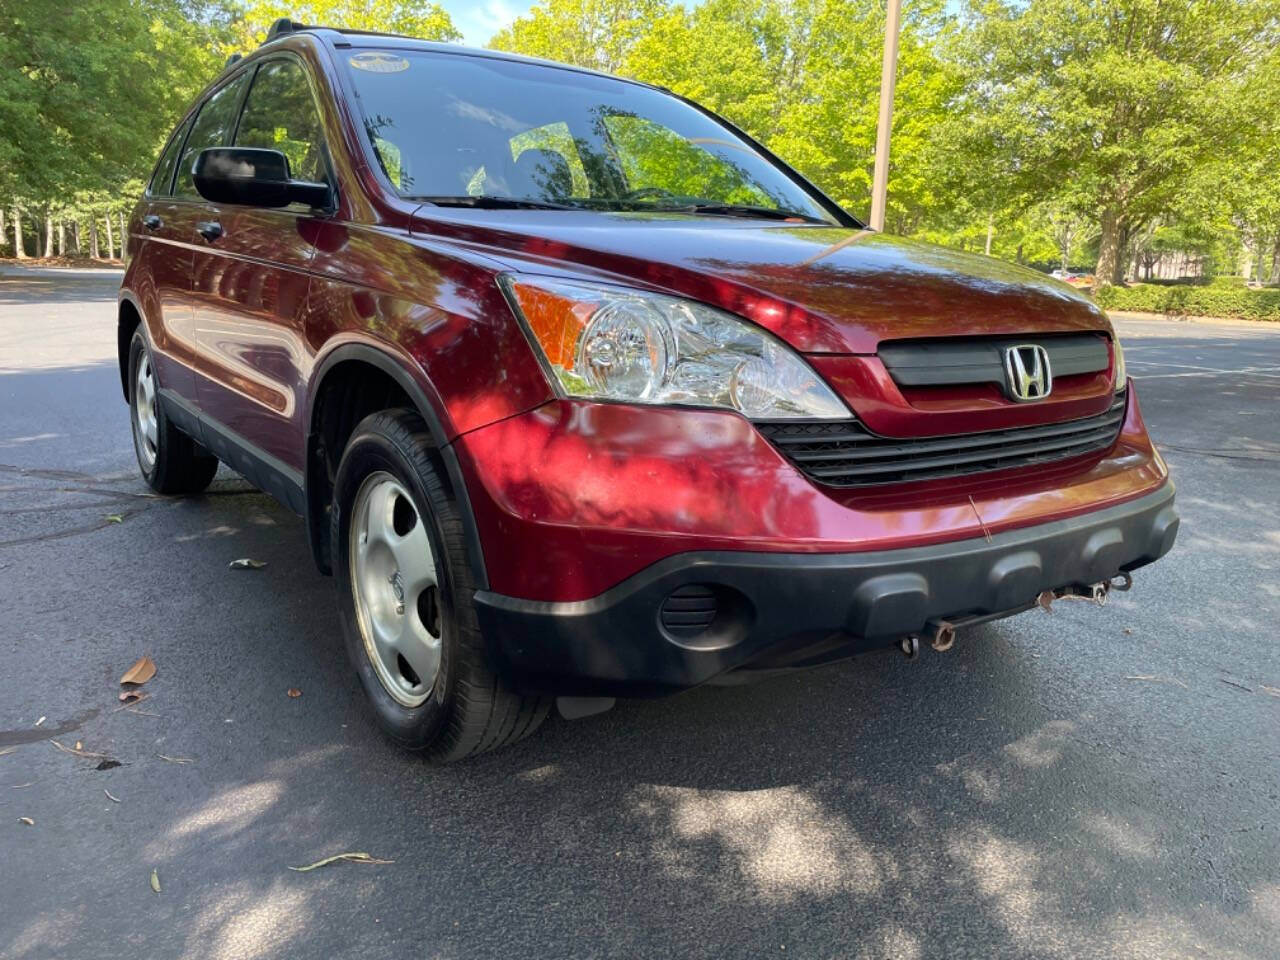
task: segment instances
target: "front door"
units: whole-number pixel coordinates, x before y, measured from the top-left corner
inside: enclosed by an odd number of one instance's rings
[[[309,357],[303,324],[307,301],[316,214],[300,204],[280,209],[209,205],[212,228],[195,258],[192,288],[199,355],[197,385],[201,409],[210,424],[224,428],[229,439],[266,456],[288,471],[304,470],[305,394]],[[291,56],[263,61],[251,82],[233,145],[281,150],[287,157],[293,179],[331,183],[318,114],[304,67]]]

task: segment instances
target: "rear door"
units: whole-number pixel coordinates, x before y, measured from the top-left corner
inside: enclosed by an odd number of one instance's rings
[[[183,219],[172,198],[172,186],[178,158],[191,125],[189,116],[174,133],[162,154],[145,193],[139,217],[130,225],[135,234],[133,285],[147,323],[157,378],[162,388],[175,394],[188,403],[195,403],[193,370],[196,350],[192,312],[188,298],[192,253],[187,233],[180,227]]]
[[[173,325],[174,355],[185,368],[181,382],[172,383],[161,373],[162,388],[173,388],[189,406],[199,407],[199,399],[195,372],[200,366],[192,293],[192,278],[198,253],[205,242],[200,233],[200,225],[216,215],[194,189],[192,167],[199,152],[207,147],[223,145],[230,136],[238,104],[248,81],[248,74],[242,71],[219,86],[202,103],[191,122],[174,168],[173,184],[168,196],[153,211],[162,223],[155,231],[171,248],[163,276],[157,273],[156,282],[162,301],[173,304],[169,311],[178,319]]]
[[[197,387],[203,412],[235,442],[293,472],[303,470],[306,371],[310,368],[303,327],[317,215],[307,206],[297,204],[279,209],[226,205],[216,211],[220,234],[197,255],[193,278],[196,332],[200,353]],[[333,183],[317,107],[306,70],[297,58],[285,54],[262,62],[254,74],[233,140],[234,145],[272,149],[285,153],[293,179]]]

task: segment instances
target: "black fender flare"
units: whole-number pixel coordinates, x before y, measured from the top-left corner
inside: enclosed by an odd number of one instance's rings
[[[405,361],[390,353],[365,343],[347,343],[335,348],[325,355],[313,370],[307,394],[306,413],[306,456],[304,482],[307,511],[306,521],[309,545],[318,568],[326,574],[331,573],[330,559],[325,553],[328,524],[321,490],[323,485],[311,482],[316,465],[318,440],[314,426],[314,402],[328,373],[343,361],[359,361],[375,367],[386,374],[402,388],[426,423],[445,469],[450,488],[457,499],[463,523],[469,560],[477,590],[488,590],[488,582],[482,547],[465,479],[450,437],[434,404]]]
[[[143,330],[149,347],[151,347],[150,333],[147,327],[146,316],[132,291],[122,287],[117,296],[117,332],[118,360],[120,371],[122,392],[126,403],[130,401],[128,374],[125,368],[125,361],[127,345],[121,342],[120,331],[120,313],[126,302],[133,309],[139,318],[138,327]]]

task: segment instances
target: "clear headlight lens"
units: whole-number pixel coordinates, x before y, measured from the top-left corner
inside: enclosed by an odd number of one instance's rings
[[[681,404],[734,409],[753,419],[820,418],[838,419],[852,416],[845,405],[799,356],[764,330],[701,303],[630,289],[519,275],[504,275],[499,281],[540,348],[560,388],[569,396],[657,404]]]
[[[1125,389],[1127,382],[1127,374],[1123,350],[1119,339],[1113,335],[1113,344],[1115,375],[1115,390],[1117,393]]]

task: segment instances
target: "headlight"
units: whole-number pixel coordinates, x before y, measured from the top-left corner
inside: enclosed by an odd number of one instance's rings
[[[1123,350],[1120,341],[1113,335],[1113,344],[1115,375],[1115,390],[1117,393],[1125,389],[1127,384],[1127,374]]]
[[[653,404],[681,404],[734,409],[753,419],[814,418],[850,418],[847,407],[798,355],[766,332],[728,314],[696,302],[630,289],[519,275],[503,275],[499,281],[545,359],[557,386],[569,396]]]

